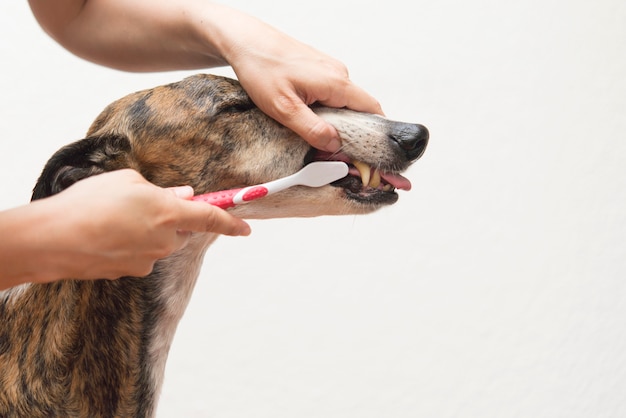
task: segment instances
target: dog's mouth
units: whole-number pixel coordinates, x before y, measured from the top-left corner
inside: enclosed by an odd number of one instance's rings
[[[395,202],[399,198],[395,189],[405,190],[407,191],[411,189],[411,182],[397,172],[373,167],[367,163],[353,159],[347,155],[342,153],[335,153],[333,154],[313,149],[305,159],[305,164],[315,161],[341,161],[347,163],[349,167],[348,176],[331,183],[331,186],[340,187],[344,189],[348,198],[364,203],[381,204],[390,204]]]

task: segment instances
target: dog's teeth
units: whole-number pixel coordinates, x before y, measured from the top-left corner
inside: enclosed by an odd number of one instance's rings
[[[369,187],[374,188],[378,188],[381,182],[381,177],[379,172],[377,168],[376,170],[373,171],[371,178],[369,182]]]
[[[356,160],[351,163],[357,168],[361,176],[363,186],[366,188],[370,181],[371,170],[370,166],[365,163]]]
[[[383,188],[382,190],[385,191],[389,191],[393,188],[392,187],[390,184],[386,184]]]

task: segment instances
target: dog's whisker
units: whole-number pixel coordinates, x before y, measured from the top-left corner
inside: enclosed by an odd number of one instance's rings
[[[232,214],[249,219],[262,219],[332,215],[353,215],[351,229],[356,228],[356,215],[370,213],[397,200],[396,187],[408,190],[411,183],[396,172],[408,167],[427,146],[427,131],[418,137],[418,125],[401,123],[344,109],[317,108],[336,125],[342,145],[332,153],[312,149],[304,140],[294,140],[291,132],[257,109],[237,80],[212,75],[195,75],[179,82],[131,94],[113,103],[100,114],[83,139],[63,147],[49,159],[34,189],[33,200],[45,198],[81,179],[105,171],[133,168],[162,188],[188,183],[196,190],[215,191],[265,182],[268,176],[281,177],[311,159],[334,159],[350,163],[349,175],[326,186],[293,188],[290,193],[278,193],[231,208]],[[130,277],[115,281],[101,280],[90,281],[64,280],[47,284],[30,284],[0,293],[0,328],[3,374],[0,380],[0,415],[13,409],[25,416],[66,416],[76,412],[74,406],[84,408],[88,416],[151,416],[154,412],[163,378],[168,351],[201,269],[204,253],[218,235],[211,233],[193,234],[186,247],[156,262],[153,271],[144,278]],[[383,167],[394,169],[394,173],[382,173]],[[67,406],[64,399],[73,399],[72,405]],[[376,180],[362,184],[370,176]]]

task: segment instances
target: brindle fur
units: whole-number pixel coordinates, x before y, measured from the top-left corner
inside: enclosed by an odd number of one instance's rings
[[[24,285],[0,293],[0,417],[145,417],[154,415],[167,355],[178,322],[183,313],[198,275],[204,252],[217,236],[209,234],[194,234],[186,248],[156,263],[153,272],[145,278],[126,277],[115,281],[104,280],[90,281],[66,280],[53,283]],[[130,167],[139,171],[150,181],[161,186],[192,185],[197,194],[264,182],[299,171],[312,148],[294,133],[270,119],[254,106],[237,81],[216,76],[198,75],[173,84],[131,94],[108,106],[90,127],[86,138],[62,148],[47,163],[34,189],[33,199],[41,199],[59,192],[81,179],[98,173]],[[392,122],[382,118],[348,111],[322,108],[315,110],[336,126],[343,141],[342,153],[386,170],[402,171],[422,153],[398,145],[408,135],[424,135],[423,126]],[[266,218],[367,213],[396,200],[394,194],[373,198],[359,192],[352,178],[342,187],[326,186],[314,189],[297,187],[233,209],[234,214],[247,218]]]

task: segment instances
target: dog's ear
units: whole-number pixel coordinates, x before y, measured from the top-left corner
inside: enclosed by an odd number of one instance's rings
[[[130,167],[130,156],[131,144],[127,137],[120,135],[106,135],[95,137],[88,137],[75,142],[60,149],[48,160],[33,190],[32,201],[53,195],[60,192],[78,181],[93,175],[124,168]]]

